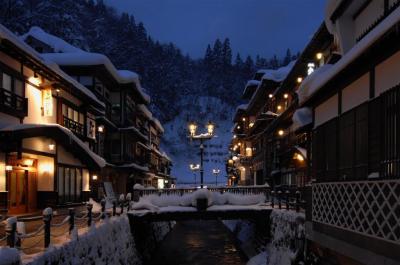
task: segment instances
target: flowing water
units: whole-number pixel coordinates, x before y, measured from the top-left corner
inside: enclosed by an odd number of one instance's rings
[[[217,264],[226,265],[242,265],[246,264],[246,259],[236,246],[233,236],[221,222],[213,220],[214,221],[190,221],[178,222],[173,229],[159,245],[152,259],[148,264],[155,265],[212,265]]]

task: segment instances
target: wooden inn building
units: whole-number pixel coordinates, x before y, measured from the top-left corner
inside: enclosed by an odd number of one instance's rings
[[[35,27],[19,38],[0,24],[0,209],[7,209],[9,213],[26,213],[48,206],[58,206],[78,204],[87,201],[89,197],[99,198],[106,192],[103,188],[112,187],[116,194],[130,192],[134,184],[138,183],[144,186],[168,187],[174,182],[170,175],[171,160],[160,148],[160,139],[163,133],[162,125],[152,114],[147,107],[150,101],[149,96],[143,92],[138,75],[133,72],[117,69],[105,55],[85,52]]]
[[[309,258],[318,258],[324,264],[399,264],[400,256],[400,95],[400,30],[400,0],[349,0],[335,1],[328,1],[325,21],[283,79],[273,83],[264,75],[275,71],[258,71],[246,87],[242,97],[249,102],[238,108],[234,119],[235,125],[227,165],[230,184],[260,184],[267,183],[274,189],[305,186],[312,192],[307,195],[306,224],[307,245]]]

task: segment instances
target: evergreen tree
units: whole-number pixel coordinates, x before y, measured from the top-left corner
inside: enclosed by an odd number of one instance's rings
[[[229,38],[226,38],[224,41],[222,51],[223,63],[224,67],[230,67],[232,64],[232,50],[230,46],[230,42]]]
[[[290,49],[287,49],[286,54],[286,55],[283,60],[283,65],[285,66],[289,64],[292,60],[292,55]]]

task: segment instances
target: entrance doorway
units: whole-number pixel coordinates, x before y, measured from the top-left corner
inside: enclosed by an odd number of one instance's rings
[[[8,172],[7,177],[8,189],[9,199],[8,197],[9,204],[9,208],[8,210],[10,214],[17,214],[35,211],[37,203],[36,197],[37,187],[37,181],[36,172],[32,172],[25,170],[14,169]]]

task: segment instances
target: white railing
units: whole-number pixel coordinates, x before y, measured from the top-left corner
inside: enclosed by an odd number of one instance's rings
[[[343,182],[317,183],[312,185],[312,221],[332,226],[398,244],[400,245],[400,180],[379,180],[377,181]]]

